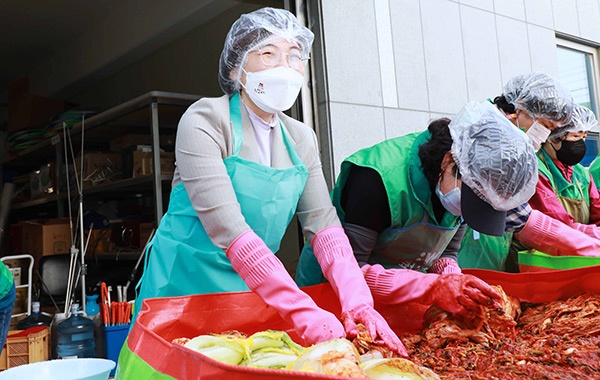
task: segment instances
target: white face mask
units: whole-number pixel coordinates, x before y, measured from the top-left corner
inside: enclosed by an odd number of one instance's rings
[[[455,216],[462,216],[461,203],[461,190],[458,186],[457,173],[455,179],[455,187],[447,193],[443,194],[440,189],[440,181],[438,181],[436,188],[436,192],[444,208],[448,211]]]
[[[548,128],[545,127],[536,120],[532,125],[526,132],[527,136],[531,139],[533,145],[536,152],[540,149],[541,145],[546,141],[551,132]]]
[[[298,96],[303,83],[303,75],[294,69],[281,66],[273,68],[256,72],[246,72],[246,85],[242,85],[251,100],[263,111],[274,114],[279,111],[284,111],[290,109]]]

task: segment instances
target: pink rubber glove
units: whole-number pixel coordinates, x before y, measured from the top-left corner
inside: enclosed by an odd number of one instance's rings
[[[586,235],[596,239],[600,239],[600,226],[598,226],[594,224],[587,224],[575,223],[571,225],[571,227],[580,231],[586,234]]]
[[[328,279],[339,299],[342,307],[342,318],[348,338],[354,338],[358,334],[356,323],[362,323],[369,333],[374,342],[385,345],[391,350],[405,357],[409,356],[406,349],[400,340],[382,316],[374,309],[372,296],[354,256],[348,239],[341,226],[331,226],[320,231],[316,234],[311,243],[316,257],[322,269],[324,276]]]
[[[501,295],[483,281],[475,276],[463,274],[445,274],[439,275],[439,279],[435,283],[428,295],[431,303],[437,305],[442,309],[456,315],[469,316],[473,311],[477,311],[481,305],[488,307],[492,306],[496,301],[500,301]],[[500,307],[499,303],[495,306]]]
[[[386,269],[380,265],[364,265],[362,269],[367,283],[377,301],[386,304],[398,304],[412,301],[428,304],[435,304],[446,311],[460,315],[468,315],[482,305],[491,306],[496,300],[500,300],[500,295],[485,282],[472,275],[460,274],[427,274],[407,269]]]
[[[434,262],[432,266],[428,270],[429,273],[446,274],[450,274],[454,273],[458,274],[462,273],[462,272],[457,262],[453,259],[448,257],[443,257],[445,258],[440,258]]]
[[[251,290],[261,297],[264,302],[277,310],[283,319],[292,324],[298,335],[308,344],[314,344],[336,338],[340,338],[346,335],[343,326],[335,315],[318,307],[310,297],[299,289],[281,262],[269,249],[260,237],[250,229],[236,238],[228,248],[226,253],[231,262],[233,267],[246,283]]]
[[[530,215],[526,224],[521,231],[514,235],[520,242],[541,252],[555,256],[571,256],[575,255],[584,256],[600,256],[600,240],[591,237],[582,232],[571,227],[537,210],[533,210]]]

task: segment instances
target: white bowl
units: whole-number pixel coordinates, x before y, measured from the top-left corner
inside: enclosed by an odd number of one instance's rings
[[[28,364],[10,368],[4,371],[0,372],[0,380],[19,379],[70,380],[107,380],[110,372],[117,364],[111,360],[95,358],[75,358],[73,359],[62,359],[39,362]]]

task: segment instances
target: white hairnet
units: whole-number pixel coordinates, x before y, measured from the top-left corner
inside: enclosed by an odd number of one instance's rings
[[[234,22],[226,37],[223,50],[220,57],[219,68],[219,83],[222,90],[226,93],[231,95],[239,90],[239,79],[241,75],[241,70],[237,70],[232,80],[231,75],[232,69],[241,67],[245,62],[249,52],[259,49],[275,37],[298,43],[301,50],[302,55],[308,57],[315,35],[307,28],[301,24],[293,14],[286,10],[266,7],[257,10],[250,13],[241,15],[239,19]]]
[[[504,88],[503,94],[508,103],[512,104],[517,109],[521,109],[528,112],[534,118],[538,118],[543,117],[563,125],[570,121],[574,104],[569,91],[558,81],[546,74],[539,72],[534,72],[511,78],[507,83]]]
[[[499,211],[507,211],[527,202],[534,193],[538,175],[537,159],[533,146],[524,132],[513,125],[495,106],[488,102],[471,102],[466,104],[452,120],[449,127],[453,142],[451,151],[455,161],[458,165],[463,182],[471,188],[475,194]]]
[[[589,131],[599,124],[593,111],[586,107],[578,104],[575,104],[573,111],[572,118],[570,122],[566,125],[562,127],[557,128],[552,131],[549,138],[559,138],[565,135],[570,132],[585,132]]]

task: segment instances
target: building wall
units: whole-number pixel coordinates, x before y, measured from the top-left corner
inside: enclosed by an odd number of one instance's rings
[[[323,39],[329,115],[331,147],[333,177],[337,176],[341,161],[356,150],[396,136],[425,129],[431,119],[453,115],[468,101],[481,101],[500,94],[503,86],[512,76],[531,71],[542,71],[558,78],[558,64],[556,50],[556,32],[600,46],[600,1],[596,0],[321,0]]]

